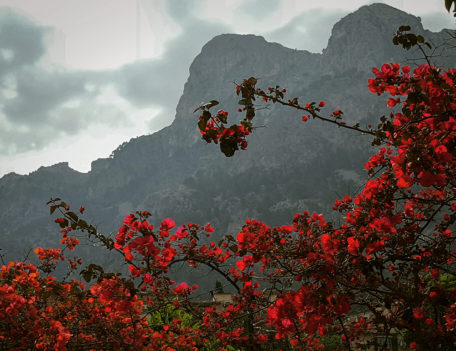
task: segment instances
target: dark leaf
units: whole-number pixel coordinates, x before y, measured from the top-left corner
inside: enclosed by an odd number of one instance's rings
[[[234,237],[230,234],[226,235],[225,234],[225,239],[229,241],[235,241]]]
[[[91,281],[92,277],[92,273],[84,270],[79,274],[81,274],[85,281],[88,283]]]
[[[64,228],[68,226],[68,222],[69,223],[67,219],[64,219],[63,221],[59,223],[59,226],[62,228]]]
[[[204,120],[205,120],[206,124],[207,122],[211,117],[211,113],[208,111],[204,111],[202,115]]]
[[[208,108],[208,109],[219,104],[220,103],[216,100],[211,100],[210,103],[206,104],[206,108]]]
[[[83,220],[79,220],[78,222],[78,226],[82,229],[87,229],[89,227],[87,222]]]
[[[79,219],[77,215],[73,212],[68,212],[67,214],[73,221],[78,222],[78,218]]]
[[[227,115],[223,114],[217,114],[217,116],[222,123],[227,123]]]
[[[246,117],[248,120],[252,120],[254,118],[255,114],[255,109],[252,107],[248,107],[246,113]]]
[[[203,103],[194,110],[193,113],[197,112],[199,110],[204,110],[209,109],[214,106],[218,105],[220,103],[216,100],[212,100],[208,103]]]
[[[204,119],[198,121],[198,126],[201,131],[205,131],[207,123],[206,122]]]
[[[225,154],[226,157],[230,157],[234,155],[235,151],[235,148],[233,148],[232,143],[233,142],[225,140],[220,142],[220,147],[221,151]]]
[[[403,25],[401,26],[400,26],[398,30],[401,31],[408,31],[412,28],[408,25]]]

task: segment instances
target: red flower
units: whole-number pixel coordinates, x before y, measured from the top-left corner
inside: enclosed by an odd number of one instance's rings
[[[431,275],[434,281],[438,280],[439,276],[440,276],[440,272],[439,269],[435,268],[431,270]]]
[[[170,218],[167,218],[163,220],[161,224],[161,230],[167,230],[172,229],[175,225],[175,224],[174,220]]]
[[[183,294],[188,293],[191,289],[187,283],[185,282],[181,282],[177,287],[173,289],[173,292],[176,294]]]
[[[394,107],[398,102],[399,104],[400,99],[398,98],[395,99],[389,98],[387,104],[390,107]]]
[[[353,255],[358,255],[359,253],[360,244],[359,240],[354,238],[355,237],[349,237],[347,238],[348,248],[348,252]]]
[[[242,260],[236,262],[236,266],[237,266],[239,270],[244,271],[246,267],[246,263]]]
[[[416,319],[420,320],[424,318],[424,309],[421,307],[417,307],[413,309],[413,317]]]

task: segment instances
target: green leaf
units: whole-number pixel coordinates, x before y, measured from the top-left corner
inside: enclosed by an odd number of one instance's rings
[[[87,222],[83,220],[79,220],[78,222],[78,226],[82,229],[87,229],[89,227]]]
[[[198,126],[201,131],[205,131],[207,123],[206,122],[204,119],[198,121]]]
[[[67,214],[74,222],[78,222],[79,219],[77,215],[73,212],[68,212]]]
[[[229,241],[235,241],[234,237],[230,234],[226,235],[225,234],[225,239]]]
[[[217,114],[217,116],[222,123],[227,123],[227,115]]]
[[[220,103],[216,100],[211,100],[207,105],[206,103],[206,108],[208,109],[219,104]]]
[[[248,107],[246,113],[246,118],[249,120],[253,119],[255,115],[255,109],[252,107]]]
[[[220,150],[224,153],[226,157],[230,157],[234,155],[235,151],[235,149],[233,146],[231,141],[223,141],[221,142],[220,143]]]
[[[81,271],[81,274],[85,281],[88,283],[91,281],[92,277],[92,273],[88,271]]]
[[[60,223],[59,224],[60,227],[63,228],[67,227],[69,222],[68,221],[67,219],[64,219],[64,221]]]
[[[194,113],[198,111],[199,110],[207,110],[214,106],[219,104],[220,103],[216,100],[212,100],[208,103],[201,103],[201,105],[196,108],[193,112]]]
[[[244,119],[243,120],[239,122],[247,129],[251,129],[252,127],[252,122],[248,120]]]
[[[211,117],[211,113],[208,111],[204,111],[202,115],[204,120],[205,120],[206,124],[207,122]]]
[[[104,270],[101,266],[94,264],[90,264],[81,271],[80,273],[83,277],[86,282],[90,282],[92,279],[98,277],[96,276],[100,276],[100,277],[104,274]]]

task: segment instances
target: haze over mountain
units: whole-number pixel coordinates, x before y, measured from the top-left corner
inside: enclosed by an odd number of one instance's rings
[[[434,33],[424,30],[418,18],[383,4],[372,4],[346,16],[334,26],[327,48],[320,54],[286,48],[279,44],[267,42],[259,36],[226,34],[215,37],[205,45],[190,67],[188,79],[177,107],[174,123],[159,132],[134,139],[116,149],[110,158],[93,161],[90,173],[78,173],[63,163],[43,168],[24,176],[11,173],[0,179],[0,246],[7,259],[21,259],[30,247],[55,247],[60,235],[45,204],[51,197],[60,197],[75,208],[86,206],[86,219],[105,233],[115,233],[125,215],[138,210],[149,210],[156,225],[165,217],[172,217],[178,223],[193,222],[203,224],[211,222],[216,229],[216,236],[235,232],[247,218],[257,218],[271,225],[288,224],[295,213],[307,210],[327,213],[334,201],[346,194],[355,194],[365,178],[363,167],[370,153],[370,138],[317,121],[302,123],[300,113],[272,105],[258,112],[255,124],[261,126],[249,138],[248,151],[241,151],[231,158],[224,157],[217,146],[207,144],[201,140],[193,110],[201,102],[217,99],[233,121],[243,118],[237,111],[234,83],[251,76],[259,78],[258,86],[279,85],[287,89],[291,97],[298,96],[301,102],[326,100],[328,106],[322,111],[328,114],[335,108],[343,110],[347,122],[359,122],[362,126],[376,122],[381,115],[389,113],[384,98],[378,98],[367,90],[367,79],[372,76],[371,69],[386,62],[403,62],[419,54],[393,46],[390,39],[399,25],[407,24],[434,44],[448,38],[444,32]],[[85,255],[104,263],[115,265],[115,259],[89,247],[84,247]],[[454,54],[437,58],[443,66],[455,63]],[[155,77],[144,77],[145,81]]]

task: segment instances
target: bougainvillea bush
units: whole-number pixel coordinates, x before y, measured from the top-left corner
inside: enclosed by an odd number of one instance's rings
[[[341,224],[329,223],[322,214],[304,212],[295,215],[287,225],[276,228],[249,218],[236,236],[226,236],[218,242],[211,241],[212,226],[191,223],[177,225],[169,218],[154,226],[147,211],[127,215],[115,238],[104,236],[82,218],[84,209],[73,212],[60,198],[49,201],[51,213],[61,213],[56,220],[62,232],[61,248],[36,248],[35,253],[40,261],[39,265],[11,262],[2,266],[0,274],[0,344],[3,349],[20,350],[40,349],[45,350],[280,350],[360,349],[377,343],[378,349],[388,349],[393,339],[414,350],[456,350],[456,280],[455,276],[456,168],[456,69],[443,70],[428,63],[413,68],[392,63],[374,69],[368,87],[372,93],[389,96],[387,104],[392,111],[375,126],[350,125],[344,122],[342,111],[325,112],[325,101],[300,104],[297,98],[287,98],[285,89],[279,87],[257,88],[257,78],[248,78],[236,87],[244,119],[228,128],[227,112],[220,110],[213,115],[210,111],[216,101],[199,107],[198,127],[205,141],[219,144],[222,152],[229,157],[248,147],[247,137],[255,130],[253,123],[258,102],[282,104],[302,112],[302,121],[320,120],[372,136],[375,154],[364,164],[370,177],[358,195],[337,200],[332,209],[341,213]],[[210,267],[234,292],[232,301],[222,305],[209,302],[199,303],[192,298],[199,287],[173,281],[169,276],[170,268],[179,264]],[[103,268],[93,264],[86,265],[77,258],[69,258],[69,253],[77,247],[82,236],[119,253],[130,271],[128,276],[104,272]],[[64,260],[72,271],[79,272],[86,283],[74,280],[58,280],[52,276],[55,267]],[[416,37],[412,45],[421,45],[422,39]],[[403,45],[409,37],[399,36]]]

